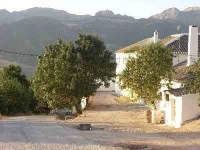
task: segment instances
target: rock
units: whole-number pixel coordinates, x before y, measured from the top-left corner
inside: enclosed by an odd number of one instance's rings
[[[95,14],[95,16],[99,16],[103,17],[114,16],[115,15],[112,11],[108,10],[104,10],[106,11],[100,11]]]

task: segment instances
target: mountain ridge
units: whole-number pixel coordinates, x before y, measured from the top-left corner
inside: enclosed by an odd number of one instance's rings
[[[163,38],[171,34],[177,34],[177,25],[181,26],[181,32],[188,32],[188,22],[180,19],[180,14],[187,14],[188,12],[184,12],[174,8],[164,12],[167,14],[170,13],[176,17],[170,19],[169,17],[164,19],[159,19],[154,17],[139,19],[129,16],[117,14],[109,10],[105,10],[97,12],[94,16],[88,15],[79,15],[71,14],[65,11],[48,8],[39,8],[37,7],[17,12],[10,12],[6,10],[0,10],[0,49],[1,49],[18,53],[24,53],[41,55],[43,53],[45,45],[55,43],[58,38],[61,38],[66,41],[74,41],[79,33],[94,33],[99,36],[105,42],[107,49],[113,52],[121,48],[132,44],[138,41],[148,37],[152,37],[155,30],[159,31],[159,38]],[[30,57],[26,56],[16,55],[5,53],[0,52],[0,59],[11,61],[30,66],[34,66],[32,68],[36,65],[36,57]],[[194,16],[198,16],[198,8],[187,8],[186,11],[188,11]],[[187,18],[188,16],[183,15],[182,18]]]
[[[151,18],[163,20],[172,20],[176,21],[181,22],[187,25],[200,25],[200,7],[196,7],[198,6],[194,7],[190,7],[186,8],[182,11],[181,11],[178,9],[174,7],[175,8],[170,8],[165,10],[162,12],[157,14],[150,17],[148,18]]]

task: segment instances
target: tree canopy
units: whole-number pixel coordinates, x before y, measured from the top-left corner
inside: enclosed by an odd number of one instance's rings
[[[119,78],[120,84],[122,89],[128,89],[134,92],[137,96],[139,98],[143,99],[145,103],[150,104],[154,104],[155,101],[159,98],[157,93],[161,86],[161,80],[166,78],[168,76],[170,79],[170,72],[172,68],[172,55],[171,50],[162,45],[158,43],[156,44],[151,44],[147,46],[142,47],[136,51],[136,57],[129,58],[129,59],[126,64],[126,68],[123,71],[119,76]]]
[[[192,65],[194,66],[189,66],[192,67],[193,70],[188,72],[186,78],[185,82],[184,83],[184,87],[188,93],[200,93],[200,61],[197,62],[199,63]]]
[[[115,69],[116,65],[113,59],[111,54],[105,47],[103,42],[97,36],[80,34],[75,42],[65,42],[59,39],[56,44],[46,46],[44,55],[39,57],[35,75],[32,81],[35,93],[43,99],[47,101],[49,105],[53,108],[62,108],[76,106],[77,112],[81,114],[80,104],[83,97],[87,98],[95,93],[98,88],[102,85],[109,86],[109,82],[115,75]]]
[[[22,70],[20,66],[12,65],[10,65],[7,67],[2,68],[1,75],[2,76],[5,78],[13,79],[14,78],[22,84],[22,85],[27,87],[30,86],[30,82],[29,81],[26,77],[26,75],[22,73]]]
[[[9,115],[14,115],[18,113],[25,113],[33,110],[34,108],[34,106],[32,106],[34,99],[35,101],[33,91],[31,90],[29,82],[24,74],[22,74],[21,69],[19,66],[10,65],[10,66],[2,68],[2,70],[0,70],[0,110],[2,114]]]

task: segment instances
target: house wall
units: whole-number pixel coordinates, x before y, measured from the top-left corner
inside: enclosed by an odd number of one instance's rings
[[[126,63],[129,57],[136,57],[136,53],[116,53],[116,61],[117,65],[116,72],[117,75],[121,73],[125,68],[126,67]],[[116,88],[115,89],[116,94],[122,95],[125,96],[130,95],[129,91],[127,90],[121,90],[118,83],[119,81],[116,77],[116,83],[112,87]],[[182,54],[182,55],[177,56],[173,58],[173,65],[177,65],[179,63],[187,60],[187,54],[185,55]],[[181,84],[177,82],[173,82],[172,87],[173,88],[180,88],[181,86]],[[169,89],[165,86],[164,86],[160,89],[162,90],[166,90]]]
[[[173,66],[178,64],[184,61],[186,61],[188,56],[186,55],[188,54],[182,55],[184,54],[180,55],[178,57],[178,55],[175,57],[173,57]]]
[[[168,86],[165,85],[170,81],[162,80],[161,83],[162,85],[160,90],[162,98],[156,105],[156,107],[157,109],[162,111],[166,107],[166,103],[165,92],[163,91],[169,90]],[[171,88],[175,89],[178,88],[179,88],[183,85],[181,83],[174,81],[172,81],[171,84]]]
[[[116,71],[116,75],[120,74],[125,68],[126,67],[126,63],[130,56],[131,57],[136,57],[136,53],[116,53],[116,60],[117,66]],[[129,97],[130,95],[130,94],[129,90],[121,90],[119,84],[119,80],[120,79],[116,78],[115,87],[115,92],[116,94],[125,96]]]
[[[166,125],[177,127],[177,128],[181,126],[182,120],[182,98],[181,96],[177,97],[173,95],[169,95],[169,101],[166,100],[165,92],[162,92],[163,96],[162,94],[162,101],[159,101],[158,105],[157,105],[158,110],[166,112],[165,113],[165,124],[168,124]],[[175,83],[174,86],[178,86],[178,83]]]
[[[182,96],[182,122],[196,118],[199,116],[200,116],[199,98],[199,94],[188,94],[190,95],[186,95]]]
[[[199,96],[198,94],[197,94],[191,94],[182,96],[177,97],[172,95],[169,95],[169,101],[166,101],[165,96],[162,97],[162,101],[159,102],[159,110],[161,110],[165,112],[165,123],[170,126],[173,126],[179,128],[183,122],[193,119],[194,119],[200,116]],[[175,112],[174,110],[175,107]]]
[[[126,63],[129,57],[136,57],[136,53],[116,53],[116,61],[117,65],[116,72],[117,75],[121,73],[125,68],[126,67]],[[119,95],[127,96],[129,97],[131,95],[129,91],[130,90],[121,90],[119,86],[119,80],[120,79],[116,78],[116,83],[113,85],[111,85],[111,89],[115,87],[115,93]],[[179,63],[187,60],[187,54],[185,55],[182,54],[182,55],[177,56],[173,58],[173,65],[177,65]],[[181,84],[177,82],[172,82],[172,86],[170,87],[175,88],[180,88],[181,86]],[[162,86],[161,91],[166,90],[168,90],[167,86]],[[110,89],[107,89],[102,87],[100,88],[100,92],[101,90],[106,91],[108,90],[109,92]],[[162,81],[163,83],[166,81]]]
[[[116,72],[118,75],[120,73],[125,69],[127,60],[130,58],[128,57],[136,57],[136,53],[116,53],[116,61],[117,65]]]
[[[172,125],[178,128],[181,126],[182,122],[182,115],[183,117],[182,111],[183,113],[182,108],[182,97],[180,96],[181,97],[177,97],[173,96],[175,100],[175,115],[174,113],[175,117],[175,119],[176,120],[172,121]]]
[[[165,124],[169,125],[170,126],[180,127],[181,123],[182,115],[182,97],[176,97],[172,95],[169,95],[169,101],[165,101],[165,103],[163,100],[164,106],[162,109],[163,112],[164,110],[165,118]]]

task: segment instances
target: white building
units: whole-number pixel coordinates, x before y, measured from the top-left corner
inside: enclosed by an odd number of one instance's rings
[[[179,127],[186,121],[196,118],[200,116],[199,95],[200,94],[191,94],[187,93],[183,87],[184,87],[184,81],[185,81],[187,77],[187,73],[190,71],[195,71],[195,67],[197,66],[193,65],[198,61],[198,55],[200,48],[200,37],[198,31],[198,27],[194,26],[190,26],[189,30],[188,41],[187,46],[185,45],[186,46],[188,50],[187,59],[175,65],[174,66],[175,73],[173,75],[173,79],[174,81],[172,85],[172,89],[168,89],[167,87],[162,87],[161,89],[162,95],[162,99],[158,105],[158,109],[164,111],[165,113],[165,123],[168,125],[173,126],[178,128]]]
[[[186,33],[171,35],[161,40],[159,40],[157,31],[155,32],[153,37],[145,39],[132,45],[117,51],[116,54],[116,58],[117,66],[116,73],[119,74],[122,72],[126,65],[126,61],[129,56],[132,57],[136,56],[137,50],[140,47],[152,43],[160,42],[165,45],[172,50],[174,56],[173,60],[173,64],[175,71],[173,76],[173,80],[172,89],[170,90],[166,87],[161,87],[162,99],[158,105],[158,109],[165,112],[165,122],[167,125],[171,125],[176,127],[180,127],[185,121],[193,119],[200,116],[199,98],[199,94],[188,94],[183,90],[184,85],[184,81],[186,77],[186,73],[194,69],[194,65],[198,60],[198,54],[200,51],[200,35],[198,32],[198,26],[189,26],[189,34]],[[130,91],[126,90],[121,90],[116,82],[115,88],[115,92],[120,95],[126,96],[130,96]]]
[[[158,37],[158,33],[156,30],[154,33],[154,36],[150,38],[147,38],[134,44],[124,48],[117,51],[116,52],[116,61],[117,65],[116,72],[117,75],[121,73],[124,69],[126,67],[126,63],[130,56],[131,57],[136,57],[136,51],[142,46],[143,46],[147,45],[151,43],[155,43],[159,41],[160,41]],[[118,80],[116,78],[115,89],[115,93],[119,95],[130,96],[130,91],[126,90],[121,90],[118,84]]]

